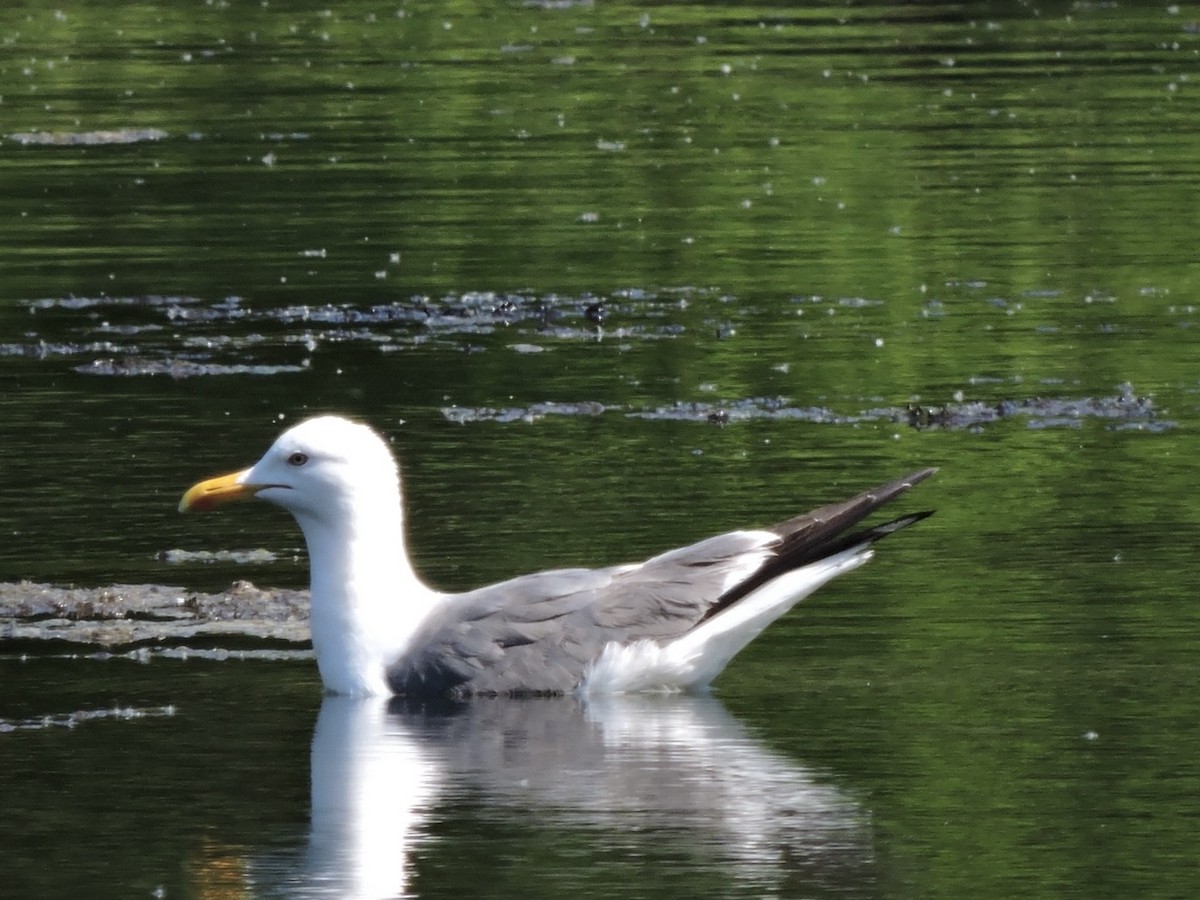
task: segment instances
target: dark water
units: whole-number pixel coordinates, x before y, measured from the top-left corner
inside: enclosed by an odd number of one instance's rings
[[[157,583],[214,591],[237,579],[294,588],[307,578],[298,533],[279,511],[250,505],[202,519],[175,514],[179,493],[196,478],[251,463],[281,427],[317,410],[360,415],[390,434],[404,459],[414,556],[431,582],[454,589],[548,566],[631,560],[718,530],[771,521],[926,464],[943,468],[905,504],[939,513],[881,546],[877,560],[780,621],[732,664],[708,698],[409,709],[325,702],[310,661],[140,655],[103,659],[80,647],[0,640],[0,855],[13,896],[594,896],[1194,896],[1198,640],[1194,431],[1200,419],[1195,185],[1200,182],[1200,12],[1187,5],[1004,3],[767,6],[576,3],[212,4],[63,4],[0,11],[0,579],[68,584]],[[193,552],[259,550],[274,563],[202,562]]]

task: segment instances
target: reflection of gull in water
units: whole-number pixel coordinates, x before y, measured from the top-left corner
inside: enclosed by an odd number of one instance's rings
[[[310,865],[317,893],[356,898],[396,897],[403,893],[408,880],[407,855],[436,796],[442,776],[435,749],[423,746],[403,720],[387,715],[387,698],[352,699],[327,696],[319,714],[312,744]]]
[[[861,809],[837,787],[819,783],[811,772],[756,742],[712,697],[607,696],[584,703],[568,698],[485,702],[416,710],[396,700],[326,697],[319,715],[312,750],[312,822],[307,893],[343,897],[394,897],[411,890],[418,848],[447,853],[469,867],[478,857],[470,843],[478,829],[462,828],[461,815],[482,817],[485,832],[494,836],[496,824],[518,852],[528,828],[586,829],[585,847],[599,858],[683,860],[725,889],[768,891],[870,884],[872,864],[869,830]],[[576,840],[557,850],[539,843],[535,865],[571,871],[592,862]],[[447,838],[429,842],[430,831],[451,814],[456,818],[455,845],[443,851]]]

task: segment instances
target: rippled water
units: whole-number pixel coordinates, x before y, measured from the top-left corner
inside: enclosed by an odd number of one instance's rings
[[[307,581],[300,536],[283,513],[252,504],[200,519],[175,514],[179,492],[199,477],[251,463],[281,427],[315,410],[350,412],[384,429],[403,457],[417,567],[438,586],[462,588],[537,568],[632,559],[723,529],[775,520],[925,464],[942,470],[903,504],[939,513],[881,545],[877,559],[774,625],[719,678],[712,698],[494,704],[439,710],[322,701],[312,662],[288,632],[159,640],[163,603],[139,612],[150,638],[116,646],[44,640],[54,609],[0,622],[0,855],[14,896],[493,896],[582,893],[592,896],[1193,896],[1194,861],[1197,628],[1193,435],[1200,417],[1192,187],[1200,178],[1196,98],[1200,13],[1185,5],[994,3],[773,7],[604,3],[255,5],[217,2],[190,7],[72,3],[0,11],[0,583],[169,585],[165,598],[224,589],[238,578],[289,589]],[[116,634],[84,610],[54,625]]]

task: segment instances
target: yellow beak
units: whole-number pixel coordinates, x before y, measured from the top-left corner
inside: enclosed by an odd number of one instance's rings
[[[189,488],[180,501],[178,508],[180,512],[198,511],[206,511],[225,503],[254,496],[257,486],[245,484],[243,480],[249,470],[244,470],[202,481]]]

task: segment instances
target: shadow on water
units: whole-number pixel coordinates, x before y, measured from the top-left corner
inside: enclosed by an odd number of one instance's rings
[[[703,896],[745,891],[817,894],[863,890],[872,882],[873,856],[868,818],[851,797],[793,761],[762,746],[712,697],[611,696],[583,702],[568,698],[412,706],[400,700],[325,698],[312,742],[312,823],[308,849],[296,870],[284,856],[254,875],[259,884],[275,882],[289,896],[392,897],[419,891],[443,894],[457,882],[464,891],[486,882],[492,896],[522,895],[569,887],[610,896],[640,895],[652,877],[656,895]],[[468,847],[443,840],[466,826],[488,836]],[[676,870],[677,881],[663,880],[663,870]]]

